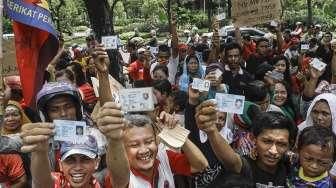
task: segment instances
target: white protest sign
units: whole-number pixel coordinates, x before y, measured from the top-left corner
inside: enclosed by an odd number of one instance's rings
[[[218,105],[218,110],[221,112],[225,112],[239,114],[243,114],[245,98],[245,96],[235,95],[230,94],[216,93],[216,94],[215,98]]]
[[[268,23],[274,20],[280,20],[281,14],[282,13],[281,0],[232,0],[232,18],[235,26],[252,26],[260,24]]]
[[[102,43],[106,49],[117,49],[118,47],[118,37],[116,36],[103,36],[102,39]]]

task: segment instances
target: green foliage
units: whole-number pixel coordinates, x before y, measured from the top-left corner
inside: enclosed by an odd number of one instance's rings
[[[313,23],[317,23],[321,24],[326,27],[331,29],[335,29],[336,27],[336,22],[334,18],[336,17],[336,0],[326,0],[322,1],[312,0],[313,19]],[[283,2],[284,12],[283,19],[293,24],[297,21],[301,21],[306,22],[307,20],[307,0],[284,0]]]
[[[192,26],[196,26],[200,28],[207,27],[208,25],[207,15],[202,11],[195,10],[191,10],[183,7],[178,7],[176,11],[177,13],[178,24],[181,25],[187,26],[188,27]],[[190,29],[192,28],[187,28]]]
[[[64,5],[59,7],[60,4],[62,0],[53,0],[49,0],[50,7],[54,20],[56,27],[57,28],[63,32],[69,33],[73,32],[73,28],[77,26],[84,25],[88,25],[88,21],[86,17],[86,10],[83,1],[81,1],[75,0],[77,1],[69,0],[63,0],[64,1]]]
[[[13,32],[11,20],[9,19],[5,16],[2,17],[3,27],[2,25],[3,29],[3,33],[11,33]]]

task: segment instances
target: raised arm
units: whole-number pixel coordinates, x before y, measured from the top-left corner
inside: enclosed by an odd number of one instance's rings
[[[235,28],[234,32],[237,43],[241,46],[242,49],[244,46],[242,39],[241,32],[240,33],[240,28],[237,26],[235,26]]]
[[[95,64],[97,69],[99,80],[99,97],[100,105],[103,106],[106,102],[111,101],[112,101],[112,95],[109,82],[109,75],[108,71],[109,59],[107,52],[105,50],[102,45],[100,45],[94,48],[92,56],[93,56]]]
[[[53,132],[53,125],[49,123],[33,123],[29,124],[22,125],[22,131],[21,136],[23,141],[23,145],[21,149],[22,152],[31,152],[31,164],[30,168],[32,177],[32,184],[34,188],[38,188],[53,187],[53,179],[51,173],[51,169],[48,156],[48,151],[49,147],[48,140],[52,136]]]
[[[284,43],[283,35],[281,31],[279,24],[276,28],[275,26],[276,36],[277,38],[278,52],[282,54],[283,53],[282,50]]]
[[[332,84],[336,84],[336,40],[334,40],[331,42],[332,52],[333,52],[332,59],[332,71],[331,69],[332,73]]]
[[[208,60],[208,63],[210,63],[215,60],[216,61],[218,59],[220,48],[219,30],[219,21],[216,19],[214,19],[212,26],[213,31],[212,44],[212,45]]]
[[[309,80],[305,82],[304,87],[303,96],[307,98],[311,98],[315,96],[316,95],[315,90],[317,86],[319,78],[324,72],[326,70],[320,71],[310,66],[309,69],[310,74],[310,78]]]
[[[240,173],[242,168],[242,162],[240,157],[231,147],[220,134],[216,126],[217,114],[216,106],[213,101],[206,101],[202,103],[197,108],[196,119],[197,125],[199,129],[207,133],[208,138],[212,148],[216,156],[222,163],[225,168],[231,171],[236,173]]]
[[[97,123],[99,129],[106,137],[108,141],[107,157],[106,160],[107,166],[112,175],[112,179],[113,187],[121,188],[125,188],[128,186],[129,182],[130,173],[130,169],[125,149],[123,141],[123,129],[124,127],[123,114],[120,109],[120,105],[112,102],[107,102],[101,107]]]
[[[178,35],[176,26],[177,24],[176,15],[174,12],[171,17],[172,17],[170,28],[171,28],[171,32],[170,30],[172,37],[171,43],[172,51],[172,57],[174,58],[178,57]]]

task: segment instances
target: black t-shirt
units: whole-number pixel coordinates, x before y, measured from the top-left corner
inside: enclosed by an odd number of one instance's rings
[[[252,75],[255,75],[258,66],[263,63],[268,63],[270,62],[270,58],[269,57],[265,57],[254,54],[250,55],[246,61],[246,71]]]
[[[261,169],[257,166],[256,161],[248,157],[241,157],[242,161],[242,163],[241,176],[250,177],[253,181],[256,186],[256,188],[284,188],[286,187],[286,183],[288,172],[285,161],[280,161],[278,165],[278,168],[274,174],[265,171]]]

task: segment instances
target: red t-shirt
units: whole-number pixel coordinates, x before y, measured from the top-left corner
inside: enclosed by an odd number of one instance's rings
[[[63,173],[53,172],[52,171],[52,175],[54,179],[54,186],[52,187],[57,188],[70,188],[70,184],[65,178],[62,174]],[[101,188],[101,187],[98,181],[93,177],[92,176],[92,181],[91,185],[93,185],[90,187],[95,188]]]
[[[248,44],[246,44],[244,43],[243,47],[243,51],[242,55],[244,60],[246,61],[250,55],[256,53],[256,43],[252,41]]]
[[[22,160],[19,154],[0,154],[0,183],[4,183],[4,184],[9,186],[24,175],[25,175],[25,172]]]
[[[143,63],[138,60],[137,60],[130,64],[130,65],[128,69],[129,74],[133,81],[142,80],[147,81],[145,82],[149,82],[151,81],[150,68],[144,68]]]

